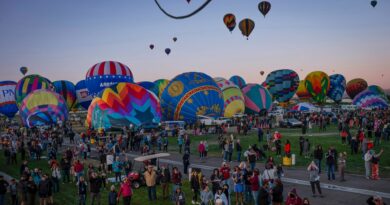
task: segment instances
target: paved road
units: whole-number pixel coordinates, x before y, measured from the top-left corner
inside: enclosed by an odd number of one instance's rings
[[[343,204],[348,205],[365,204],[366,199],[370,196],[374,195],[378,195],[384,198],[386,203],[390,205],[390,179],[385,179],[374,181],[365,179],[363,176],[357,175],[346,175],[347,182],[331,181],[326,180],[326,176],[322,173],[321,178],[321,185],[325,198],[315,198],[311,196],[311,189],[308,180],[308,175],[307,171],[301,168],[285,168],[285,177],[283,178],[285,194],[294,187],[298,190],[298,194],[303,197],[308,197],[312,204]],[[203,161],[192,154],[191,167],[196,168],[201,168],[204,173],[207,176],[211,175],[211,171],[215,168],[220,166],[222,162],[222,158],[211,157]],[[169,158],[160,159],[160,163],[168,164],[182,168],[182,164],[181,155],[177,153],[173,153]],[[141,155],[138,153],[130,152],[126,154],[131,158],[134,158]],[[93,147],[92,152],[92,157],[96,159],[97,155],[96,151]],[[264,167],[263,163],[257,163],[256,167]],[[232,162],[232,166],[237,165],[237,162]],[[68,146],[75,146],[73,145],[65,144]]]

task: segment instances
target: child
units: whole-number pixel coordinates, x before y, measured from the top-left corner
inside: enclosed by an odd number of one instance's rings
[[[115,187],[113,184],[110,189],[111,191],[109,192],[108,199],[108,204],[111,205],[117,205],[117,192],[115,191]]]

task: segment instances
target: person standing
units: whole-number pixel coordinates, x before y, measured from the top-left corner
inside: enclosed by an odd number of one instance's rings
[[[160,182],[162,190],[163,200],[167,199],[169,195],[169,185],[171,177],[170,172],[168,167],[165,167],[165,165],[162,165],[161,168],[161,173]]]
[[[155,171],[154,170],[152,165],[148,165],[147,169],[144,173],[144,176],[147,187],[148,195],[148,197],[150,201],[153,201],[157,199],[156,194],[156,181],[157,175]]]
[[[315,187],[317,187],[317,190],[321,197],[322,197],[322,193],[320,185],[320,178],[319,173],[318,175],[319,170],[314,161],[312,161],[309,165],[307,169],[309,172],[309,179],[312,191],[313,197],[316,197]]]
[[[38,189],[38,188],[34,181],[32,176],[30,176],[27,183],[27,205],[35,205],[36,203],[36,196]]]
[[[258,141],[260,144],[263,140],[263,137],[264,133],[261,127],[259,125],[258,130],[258,134],[257,132],[258,136]]]
[[[329,148],[328,152],[326,154],[326,158],[327,172],[328,180],[333,180],[331,179],[335,180],[335,172],[334,174],[335,168],[335,159],[334,152]]]
[[[123,205],[130,205],[131,201],[132,193],[133,195],[132,190],[130,180],[127,179],[129,178],[124,178],[123,183],[121,183],[119,191],[117,195],[117,202],[122,194],[122,197]]]
[[[379,180],[380,179],[379,176],[379,166],[380,156],[382,155],[383,151],[383,149],[381,149],[381,151],[377,154],[375,154],[375,151],[373,151],[371,160],[372,166],[372,174],[371,179],[375,180]]]
[[[179,135],[178,137],[177,144],[178,142],[179,151],[180,155],[182,153],[182,149],[184,142],[183,136]]]
[[[239,204],[243,204],[243,194],[244,190],[243,179],[243,174],[241,170],[237,165],[236,167],[235,165],[233,174],[232,176],[234,184],[234,190],[235,194],[236,204],[241,203]]]
[[[51,177],[52,175],[53,189],[53,193],[56,193],[60,191],[60,182],[62,175],[61,177],[61,172],[57,164],[53,164],[53,166],[51,170],[52,170],[52,174]]]
[[[9,184],[4,178],[1,174],[0,177],[0,205],[5,205],[5,195],[7,192],[7,191]]]
[[[340,175],[340,179],[341,177],[340,181],[342,182],[347,180],[345,180],[345,175],[344,175],[346,167],[346,152],[342,153],[339,154],[338,163],[338,168]]]
[[[319,170],[319,174],[321,174],[321,166],[323,157],[324,153],[323,155],[323,150],[321,145],[317,145],[316,149],[314,151],[314,160]]]
[[[174,190],[173,198],[175,202],[175,205],[185,205],[185,196],[180,187],[177,187],[175,191]]]
[[[258,197],[260,186],[259,174],[260,174],[259,170],[257,168],[253,170],[252,174],[253,175],[249,177],[250,187],[252,198],[253,196],[254,204],[257,205],[258,203]]]
[[[10,182],[9,188],[11,199],[11,205],[18,205],[17,202],[18,202],[17,199],[18,189],[17,191],[18,182],[17,184],[16,179],[11,179],[11,184]]]
[[[116,196],[118,195],[115,189],[115,185],[113,185],[110,187],[110,191],[108,195],[108,205],[118,205],[119,199],[120,198]]]
[[[201,192],[201,205],[208,205],[212,203],[213,199],[213,195],[211,191],[210,191],[208,186],[205,186]]]
[[[239,139],[237,139],[236,144],[235,148],[236,146],[237,157],[237,161],[240,162],[241,162],[241,157],[242,147]]]
[[[184,174],[188,174],[188,170],[190,163],[190,155],[188,151],[185,151],[185,153],[182,158],[183,160],[183,166],[184,164],[183,168],[183,172]]]
[[[112,167],[113,171],[115,174],[115,182],[117,183],[121,181],[121,174],[123,166],[122,162],[119,159],[119,157],[116,157],[114,162],[112,163]]]
[[[191,174],[190,183],[191,189],[194,195],[193,194],[192,200],[192,204],[198,204],[198,199],[200,188],[200,182],[198,177],[198,173],[196,169],[193,169]]]
[[[100,190],[102,186],[101,178],[99,178],[95,172],[93,172],[90,179],[89,180],[90,185],[91,199],[91,205],[94,205],[96,200],[98,205],[100,205],[100,198],[101,198],[100,194]]]
[[[367,150],[364,156],[365,169],[365,173],[366,179],[370,179],[371,171],[371,165],[372,153],[371,155],[372,151],[371,150]]]
[[[283,202],[283,185],[280,179],[275,179],[275,182],[271,192],[272,194],[272,204],[275,205],[281,205]]]

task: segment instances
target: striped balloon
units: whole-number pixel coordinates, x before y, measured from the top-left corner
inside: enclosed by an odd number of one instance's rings
[[[65,99],[68,110],[69,110],[73,109],[76,104],[77,100],[75,86],[72,82],[64,80],[60,80],[62,81],[54,81],[53,84],[56,92],[62,96]]]
[[[30,75],[26,76],[20,80],[18,82],[15,89],[15,97],[18,107],[20,107],[23,100],[29,93],[35,90],[42,89],[49,89],[53,87],[53,85],[45,78],[41,76],[37,75]]]
[[[216,78],[214,79],[218,86],[221,90],[223,95],[224,101],[224,117],[231,117],[236,114],[243,113],[244,113],[245,109],[244,97],[242,92],[239,87],[232,82],[224,79],[222,78]]]
[[[262,86],[257,84],[249,84],[243,88],[242,91],[244,95],[245,103],[245,113],[250,114],[258,114],[263,110],[271,111],[272,107],[272,97],[268,90]]]
[[[361,108],[379,108],[381,109],[388,108],[388,104],[386,100],[380,95],[375,92],[368,90],[364,90],[366,91],[361,92],[357,95],[354,98],[352,103],[357,106]]]
[[[272,95],[273,99],[274,99],[279,102],[283,103],[284,102],[288,102],[294,95],[299,85],[299,78],[298,74],[294,71],[289,69],[283,69],[279,70],[275,70],[268,74],[265,83],[267,88]]]
[[[133,83],[133,75],[130,69],[125,65],[121,63],[113,61],[103,61],[105,62],[98,63],[91,67],[88,71],[86,75],[86,85],[91,96],[95,96],[101,91],[105,88],[109,87],[116,84],[120,82],[128,82]]]
[[[246,84],[245,80],[241,77],[237,75],[233,75],[235,76],[232,76],[229,80],[239,87],[239,88],[243,89],[242,88],[246,86]]]

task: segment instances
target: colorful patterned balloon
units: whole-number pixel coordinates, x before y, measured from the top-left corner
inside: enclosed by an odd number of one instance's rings
[[[243,95],[244,93],[245,105],[245,113],[250,114],[258,114],[264,110],[269,111],[272,109],[272,97],[268,90],[262,86],[261,86],[257,84],[248,84],[242,89]]]
[[[75,87],[73,83],[69,81],[63,80],[59,81],[54,81],[53,84],[56,92],[58,93],[65,99],[68,109],[69,110],[73,109],[76,105],[77,103],[77,99]]]
[[[24,98],[21,104],[20,111],[20,115],[25,126],[29,127],[49,125],[53,125],[59,122],[65,122],[68,117],[68,112],[66,103],[62,96],[55,92],[47,89],[41,89],[33,91]]]
[[[321,71],[315,71],[308,74],[305,79],[305,86],[307,90],[311,95],[313,100],[318,103],[324,103],[330,86],[330,81],[329,76],[325,73]]]
[[[375,92],[368,90],[364,90],[366,91],[361,92],[357,95],[354,98],[352,103],[357,106],[361,108],[378,108],[383,109],[388,108],[388,104],[386,100],[380,95]]]
[[[224,79],[222,78],[216,78],[214,79],[218,86],[221,90],[223,95],[224,101],[224,117],[231,117],[236,114],[243,113],[245,112],[245,108],[244,97],[239,87],[232,82]]]
[[[105,89],[95,98],[88,109],[90,124],[91,128],[98,129],[121,128],[125,126],[129,126],[131,124],[137,127],[152,124],[158,124],[161,120],[161,110],[159,100],[153,93],[142,87],[136,84],[128,83],[119,83],[117,84]]]
[[[156,84],[157,92],[158,97],[161,99],[161,96],[163,92],[169,83],[169,80],[165,79],[160,79],[153,82]]]
[[[18,83],[11,81],[3,81],[1,82],[0,83],[0,113],[10,118],[14,117],[18,110],[15,99],[15,92],[16,84]]]
[[[89,105],[90,105],[93,98],[91,95],[90,95],[85,83],[85,80],[82,80],[78,82],[75,87],[77,99],[77,104],[84,108],[86,110],[88,110]]]
[[[229,80],[233,82],[235,84],[241,89],[246,86],[246,82],[245,81],[242,77],[235,75],[233,76],[229,79]]]
[[[222,92],[218,86],[211,77],[203,73],[197,72],[187,72],[179,75],[172,79],[164,91],[161,97],[162,112],[165,120],[181,120],[191,123],[197,122],[197,116],[200,115],[214,117],[219,117],[223,115],[224,103]]]
[[[380,86],[376,85],[371,85],[369,86],[368,86],[367,90],[373,91],[374,92],[378,94],[387,101],[387,97],[385,92]]]
[[[352,99],[361,92],[365,90],[368,86],[367,82],[364,79],[358,78],[351,80],[347,83],[346,91],[349,97]]]
[[[154,82],[146,81],[141,81],[143,82],[138,82],[137,84],[146,89],[152,92],[157,96],[157,88],[155,83]]]
[[[103,61],[105,62],[98,63],[91,67],[88,71],[86,75],[86,85],[88,89],[90,95],[95,96],[101,91],[105,88],[109,87],[116,84],[120,82],[128,82],[133,83],[133,75],[130,69],[125,65],[121,63],[113,61]]]
[[[300,101],[308,101],[312,98],[311,94],[307,91],[305,84],[305,80],[301,80],[299,83],[298,90],[297,88],[296,95],[299,97]]]
[[[18,107],[20,107],[23,100],[29,93],[35,90],[42,89],[49,89],[53,87],[53,85],[45,78],[41,76],[37,75],[29,75],[24,77],[20,80],[18,82],[15,89],[15,97]]]
[[[266,87],[272,95],[275,100],[282,103],[287,102],[293,97],[297,90],[299,85],[299,77],[297,73],[295,71],[287,69],[283,69],[281,70],[276,70],[268,74],[265,83],[266,83]]]
[[[344,76],[340,74],[329,75],[330,81],[330,86],[327,96],[337,103],[340,103],[342,100],[346,87],[346,80]]]

